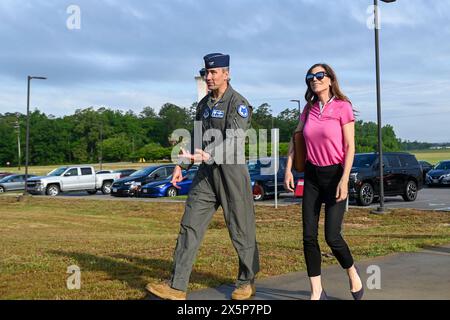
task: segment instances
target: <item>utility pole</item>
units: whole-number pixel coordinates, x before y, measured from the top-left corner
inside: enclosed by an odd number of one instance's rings
[[[103,119],[101,119],[100,128],[100,154],[99,158],[100,166],[100,172],[102,169],[103,161],[102,156],[103,158]]]
[[[16,120],[14,128],[16,129],[17,133],[17,137],[18,161],[18,171],[22,170],[21,169],[21,150],[20,133],[20,126],[19,117],[19,113],[17,113],[16,116],[17,116],[17,120]]]

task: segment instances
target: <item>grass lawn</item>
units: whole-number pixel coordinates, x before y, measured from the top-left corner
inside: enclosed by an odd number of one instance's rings
[[[142,299],[146,297],[144,287],[147,282],[168,278],[184,203],[157,203],[109,201],[81,201],[66,199],[29,198],[17,203],[16,197],[4,195],[0,197],[0,299]],[[438,245],[450,242],[450,218],[448,213],[407,210],[397,210],[386,216],[371,215],[365,209],[352,209],[345,218],[344,233],[356,260],[383,255],[395,252],[417,250],[426,245]],[[257,231],[261,260],[260,278],[306,269],[300,239],[301,219],[298,205],[278,208],[256,206]],[[191,278],[190,290],[219,286],[224,283],[233,283],[237,270],[237,257],[232,247],[220,209],[213,219],[200,250]],[[70,291],[66,288],[67,266],[76,265],[81,268],[81,290]],[[323,220],[321,220],[320,242],[323,253],[331,253],[323,239]],[[324,265],[337,263],[334,258],[323,257]]]
[[[446,160],[450,160],[450,150],[446,149],[442,150],[428,150],[424,151],[424,150],[415,151],[411,151],[411,153],[415,154],[416,158],[419,160],[423,160],[428,162],[434,165],[438,163],[440,161]]]

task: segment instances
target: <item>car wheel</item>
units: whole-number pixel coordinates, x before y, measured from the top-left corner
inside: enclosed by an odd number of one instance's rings
[[[406,186],[404,194],[402,196],[405,201],[410,202],[415,201],[417,197],[418,192],[417,188],[417,184],[413,181],[409,181]]]
[[[357,199],[358,205],[363,206],[368,206],[373,203],[374,197],[374,191],[372,185],[369,183],[364,183],[361,187],[359,193],[359,195]]]
[[[260,201],[264,200],[265,194],[264,187],[256,183],[253,188],[253,195],[254,201]]]
[[[111,194],[111,189],[112,183],[110,182],[104,182],[104,183],[101,190],[103,194]]]
[[[97,190],[87,190],[87,193],[91,195],[95,195],[97,192]]]
[[[0,187],[0,193],[4,193],[5,191],[4,187]]]
[[[167,197],[176,197],[178,194],[178,190],[174,187],[170,187],[167,191]]]
[[[55,197],[55,196],[59,195],[60,191],[60,189],[58,185],[53,184],[53,185],[48,186],[46,190],[46,194],[49,196]]]

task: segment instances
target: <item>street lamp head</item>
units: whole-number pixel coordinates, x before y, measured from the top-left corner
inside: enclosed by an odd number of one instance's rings
[[[381,0],[382,2],[389,3],[395,2],[397,0]]]
[[[29,76],[30,79],[47,80],[47,78],[45,77],[39,77]]]

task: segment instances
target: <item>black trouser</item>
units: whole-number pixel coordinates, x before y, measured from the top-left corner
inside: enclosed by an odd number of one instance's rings
[[[302,206],[303,226],[303,238],[304,252],[309,278],[321,275],[321,253],[318,241],[318,225],[322,203],[325,203],[325,238],[334,255],[344,269],[350,268],[353,264],[353,259],[349,249],[341,234],[341,228],[346,205],[346,201],[336,202],[336,193],[338,185],[343,173],[343,169],[340,164],[326,167],[319,167],[307,162],[305,172],[305,182]]]

